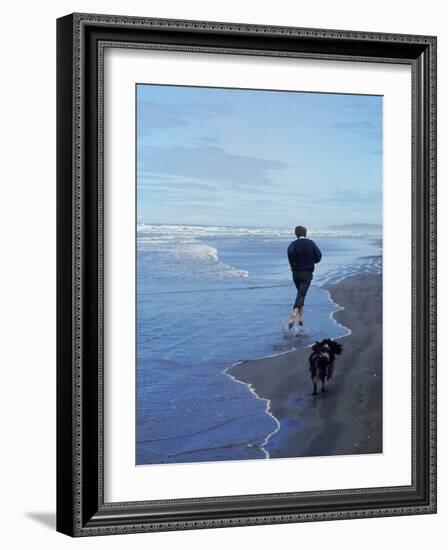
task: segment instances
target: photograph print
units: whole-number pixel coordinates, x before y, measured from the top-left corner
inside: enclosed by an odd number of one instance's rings
[[[382,453],[382,97],[373,95],[181,86],[144,83],[136,85],[136,465],[245,460],[254,460]]]

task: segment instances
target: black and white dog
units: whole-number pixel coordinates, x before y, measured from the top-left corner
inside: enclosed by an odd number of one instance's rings
[[[312,352],[309,358],[311,378],[313,383],[313,395],[317,395],[317,383],[320,379],[322,386],[322,392],[326,392],[326,383],[333,375],[335,356],[341,354],[343,349],[342,345],[330,339],[325,339],[312,345]]]

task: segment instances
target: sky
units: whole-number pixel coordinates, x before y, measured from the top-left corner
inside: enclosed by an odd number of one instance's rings
[[[141,223],[274,227],[304,226],[314,229],[324,229],[331,225],[358,223],[382,224],[382,97],[321,93],[171,86],[139,84],[136,91],[137,185],[137,219]]]

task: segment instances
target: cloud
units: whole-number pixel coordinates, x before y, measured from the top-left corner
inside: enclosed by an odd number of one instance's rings
[[[381,141],[382,135],[382,128],[378,121],[372,120],[352,120],[354,121],[336,122],[332,124],[333,128],[375,140],[375,142]]]
[[[380,202],[382,199],[382,191],[380,190],[367,191],[349,190],[343,190],[339,191],[334,191],[327,196],[321,199],[316,199],[318,203],[335,204],[345,204],[349,205],[355,203],[368,206],[374,203]]]
[[[149,132],[156,129],[168,129],[176,127],[184,127],[198,120],[205,121],[213,119],[215,117],[221,117],[230,115],[233,111],[231,104],[223,102],[207,103],[172,103],[168,104],[148,101],[139,101],[137,109],[137,121],[140,131]]]
[[[336,120],[330,125],[334,128],[368,136],[375,138],[380,138],[382,131],[382,102],[381,98],[376,96],[367,98],[367,102],[365,96],[358,96],[352,98],[334,112]]]
[[[141,172],[161,173],[165,176],[180,176],[187,178],[202,180],[206,182],[225,182],[229,186],[240,188],[257,188],[271,184],[270,172],[282,170],[288,167],[287,163],[282,161],[258,158],[253,156],[230,153],[221,147],[209,146],[187,147],[183,146],[163,147],[146,145],[139,150],[139,167]]]
[[[205,145],[216,145],[220,140],[220,139],[217,133],[213,134],[210,134],[202,136],[198,138],[199,143]]]
[[[375,131],[376,133],[379,129],[379,125],[373,121],[369,120],[357,120],[355,121],[337,122],[333,123],[333,127],[346,130],[355,131],[363,133]]]

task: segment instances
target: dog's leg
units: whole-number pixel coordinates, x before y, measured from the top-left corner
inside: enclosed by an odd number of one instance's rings
[[[326,392],[325,383],[327,373],[326,366],[321,366],[320,371],[321,389],[322,393]]]
[[[315,376],[313,379],[313,391],[312,395],[317,395],[317,379]]]

